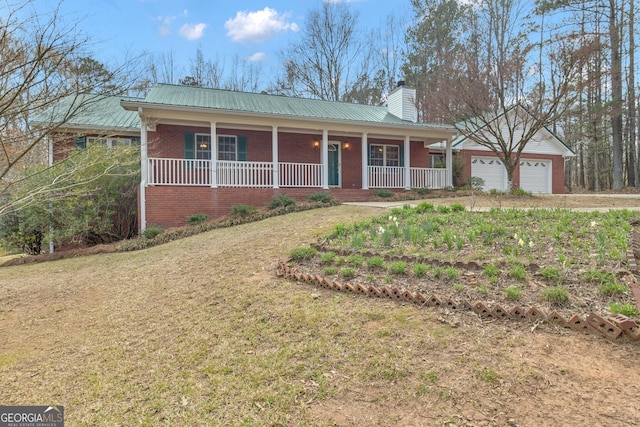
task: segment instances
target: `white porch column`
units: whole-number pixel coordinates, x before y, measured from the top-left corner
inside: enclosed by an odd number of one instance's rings
[[[141,121],[141,145],[140,149],[141,167],[141,176],[139,196],[140,212],[139,211],[140,221],[140,235],[146,230],[146,189],[148,174],[148,140],[146,123],[142,115],[142,108],[138,109]]]
[[[369,190],[368,163],[368,134],[363,132],[361,140],[361,152],[362,174],[362,189]]]
[[[328,160],[328,130],[324,129],[323,134],[321,146],[321,153],[322,175],[322,183],[323,189],[329,189],[328,178],[329,173]]]
[[[47,142],[48,156],[48,166],[53,166],[54,160],[54,145],[53,138],[48,135],[44,137]],[[49,250],[50,253],[54,253],[54,242],[52,237],[54,230],[53,225],[50,225],[50,229]]]
[[[410,160],[410,136],[405,136],[404,141],[404,172],[405,190],[410,190],[411,188]]]
[[[279,188],[279,184],[280,180],[279,176],[278,153],[278,127],[273,125],[272,130],[272,151],[273,173],[273,188]]]
[[[212,188],[218,188],[217,177],[217,150],[218,146],[217,131],[217,122],[210,122],[210,133],[211,155],[211,178],[210,180]]]
[[[453,187],[453,182],[452,159],[452,140],[448,138],[446,145],[446,153],[445,157],[446,167],[446,187]]]

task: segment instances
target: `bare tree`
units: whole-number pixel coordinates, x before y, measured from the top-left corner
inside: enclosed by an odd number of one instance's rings
[[[301,39],[291,44],[283,55],[284,74],[278,80],[273,92],[296,96],[307,96],[320,99],[337,101],[342,100],[345,93],[358,81],[360,74],[354,70],[354,64],[358,65],[363,46],[363,42],[358,35],[357,26],[358,14],[352,11],[343,3],[323,2],[321,8],[310,12]]]
[[[66,24],[60,13],[60,5],[50,12],[42,12],[43,8],[33,0],[28,0],[21,4],[5,3],[5,14],[0,19],[0,85],[2,89],[0,96],[0,178],[2,182],[0,195],[4,194],[11,182],[11,172],[26,159],[29,154],[44,146],[47,135],[61,128],[75,116],[107,95],[124,94],[127,90],[126,82],[136,80],[122,76],[135,66],[135,62],[127,61],[123,66],[110,70],[90,58],[85,49],[89,39],[79,31],[78,24]],[[36,126],[32,125],[31,118],[46,111],[50,112]],[[94,93],[93,97],[84,97],[83,93]]]
[[[469,36],[470,40],[466,45],[479,47],[462,50],[441,68],[440,82],[434,95],[439,114],[462,134],[475,143],[491,150],[502,161],[507,173],[509,189],[512,189],[513,173],[526,146],[539,131],[553,124],[572,103],[578,92],[576,87],[581,64],[591,46],[579,47],[572,38],[550,40],[540,48],[538,40],[520,30],[527,28],[528,34],[533,27],[526,25],[524,4],[516,0],[485,0],[477,7],[477,25]],[[544,49],[544,61],[539,63],[537,49]],[[543,73],[544,79],[539,78],[539,73]]]

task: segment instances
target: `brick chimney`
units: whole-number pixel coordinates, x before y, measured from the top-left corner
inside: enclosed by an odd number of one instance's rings
[[[388,112],[403,120],[414,122],[417,122],[417,109],[415,104],[416,100],[416,91],[414,88],[410,88],[406,86],[404,81],[399,81],[396,88],[388,95],[387,104]]]

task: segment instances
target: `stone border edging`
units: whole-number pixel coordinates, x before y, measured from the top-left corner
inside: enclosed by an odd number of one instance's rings
[[[323,287],[327,289],[358,294],[369,297],[384,298],[412,303],[422,307],[445,308],[456,310],[472,311],[480,317],[484,319],[517,320],[526,320],[532,322],[550,322],[580,332],[584,332],[603,336],[612,341],[624,336],[632,341],[640,341],[640,322],[620,314],[605,318],[596,313],[589,313],[585,319],[576,313],[567,319],[555,310],[547,313],[533,306],[528,308],[517,306],[511,308],[503,307],[499,304],[490,306],[481,301],[471,302],[466,300],[458,301],[451,298],[443,299],[435,294],[425,295],[419,292],[415,293],[398,287],[390,288],[386,286],[379,288],[372,285],[367,286],[360,284],[343,283],[331,280],[321,275],[301,273],[289,266],[287,262],[280,261],[276,268],[276,276]],[[638,285],[632,280],[639,291]]]

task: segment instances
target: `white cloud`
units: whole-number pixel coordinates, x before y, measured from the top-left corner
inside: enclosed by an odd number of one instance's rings
[[[286,22],[290,15],[289,13],[280,14],[274,9],[267,7],[261,10],[253,12],[239,11],[234,18],[227,20],[224,25],[227,30],[227,35],[234,41],[238,42],[245,41],[258,42],[266,40],[278,32],[290,30],[295,32],[299,31],[298,25],[294,22]]]
[[[204,35],[204,31],[207,27],[207,24],[203,23],[199,23],[197,24],[185,24],[181,27],[179,31],[180,35],[190,40],[195,40],[200,38]]]
[[[247,58],[248,61],[251,62],[261,62],[266,58],[266,54],[263,52],[257,52]]]
[[[162,36],[168,36],[171,32],[171,23],[177,18],[174,16],[158,16],[153,20],[161,22],[160,23],[158,27],[158,33]]]

